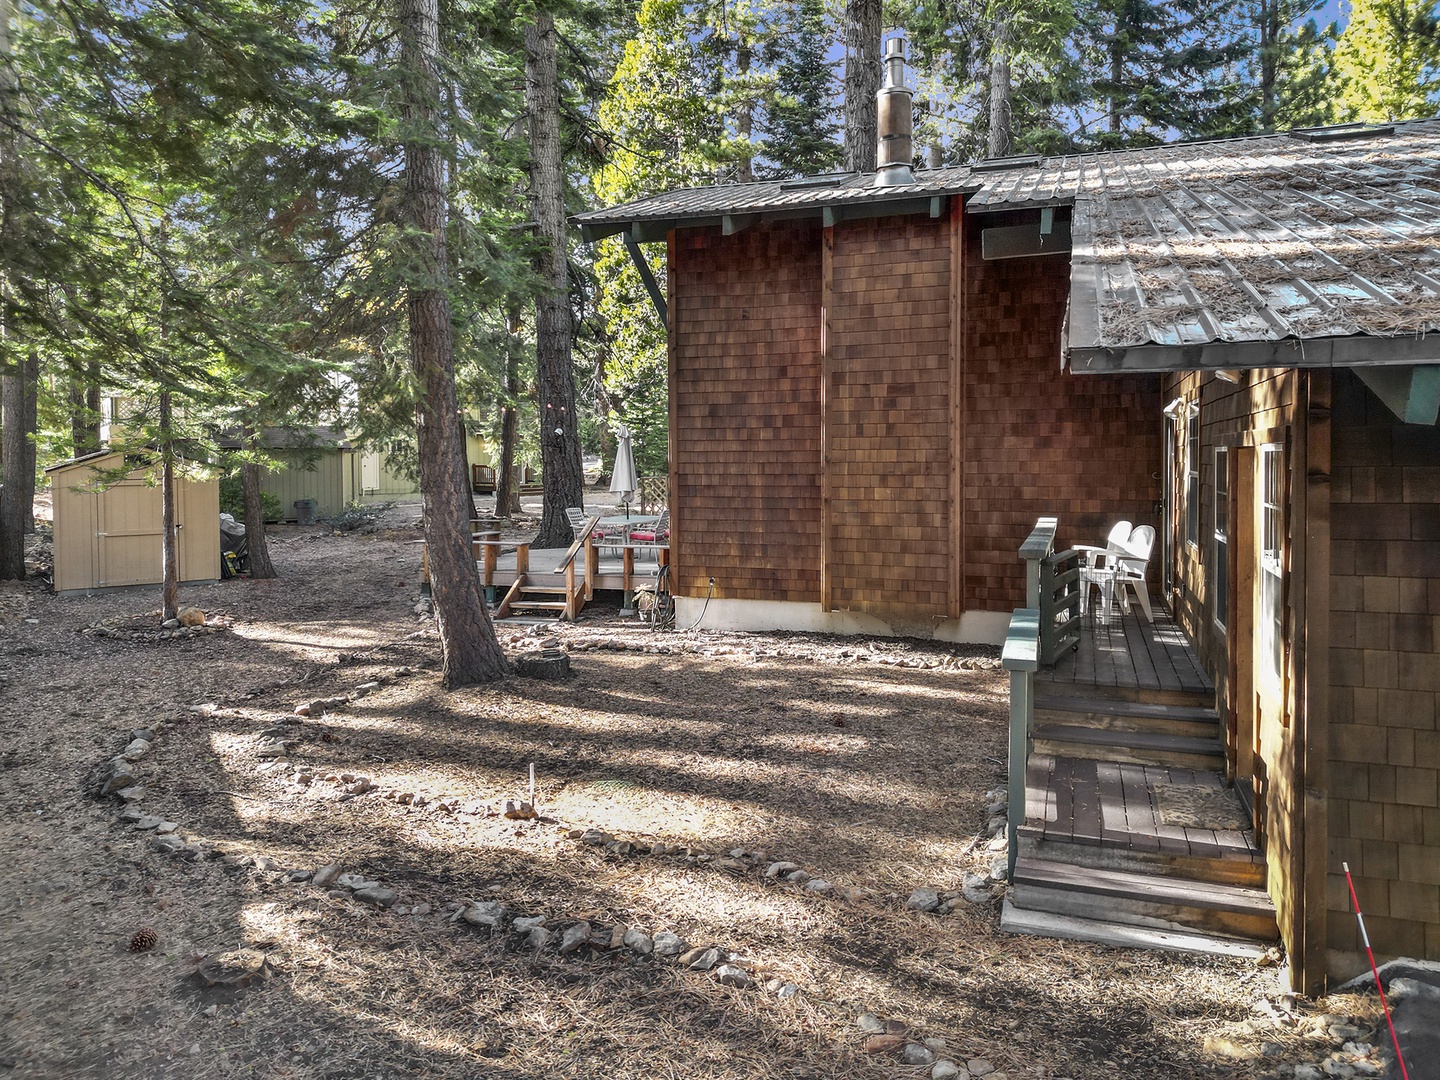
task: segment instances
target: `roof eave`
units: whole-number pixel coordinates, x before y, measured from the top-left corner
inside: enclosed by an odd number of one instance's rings
[[[1440,333],[1384,337],[1365,335],[1304,339],[1292,338],[1231,342],[1217,341],[1179,345],[1142,344],[1126,346],[1070,345],[1067,350],[1070,370],[1078,374],[1101,373],[1127,373],[1284,368],[1343,368],[1440,363]]]

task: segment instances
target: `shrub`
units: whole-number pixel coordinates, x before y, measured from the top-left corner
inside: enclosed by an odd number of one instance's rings
[[[244,522],[243,482],[239,472],[222,478],[219,482],[220,512],[230,514],[239,522]],[[262,517],[267,522],[277,522],[283,520],[283,507],[279,498],[270,493],[261,491]]]
[[[340,511],[329,518],[328,522],[333,528],[345,531],[352,531],[373,523],[386,511],[394,506],[393,502],[370,504],[361,503],[357,500],[348,504]]]

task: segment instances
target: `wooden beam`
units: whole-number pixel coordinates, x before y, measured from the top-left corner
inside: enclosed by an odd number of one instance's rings
[[[948,199],[947,195],[930,197],[899,199],[878,202],[848,203],[824,206],[822,216],[823,224],[827,229],[845,220],[867,220],[893,216],[925,215],[934,218],[944,215]]]
[[[1071,235],[1069,222],[1054,222],[1050,232],[1043,231],[1038,220],[1032,223],[1014,226],[986,228],[982,230],[982,257],[986,260],[994,260],[1071,253]]]
[[[582,223],[580,227],[582,240],[587,243],[593,243],[607,237],[625,232],[627,227],[625,224],[614,224],[594,225]]]
[[[830,530],[832,487],[829,464],[829,405],[831,398],[830,381],[834,373],[831,352],[831,316],[834,300],[834,231],[827,208],[826,226],[823,231],[822,248],[821,316],[820,337],[820,430],[819,434],[820,524],[820,604],[823,612],[832,611],[832,586],[831,571],[832,543]]]
[[[633,261],[663,325],[668,322],[666,301],[660,290],[643,252],[638,245],[636,237],[627,231],[624,235],[625,245]]]
[[[671,515],[671,554],[670,589],[673,595],[683,595],[680,573],[684,565],[683,555],[678,559],[673,558],[673,552],[685,543],[685,533],[687,510],[681,497],[682,491],[680,482],[681,464],[677,434],[680,429],[678,396],[674,388],[678,385],[677,334],[680,316],[686,309],[678,303],[676,280],[677,240],[674,232],[667,236],[667,312],[675,312],[674,321],[667,321],[667,385],[670,389],[668,396],[668,504]],[[723,595],[719,590],[725,586],[717,582],[717,595]]]
[[[959,620],[964,610],[964,571],[967,552],[964,512],[964,472],[966,457],[965,401],[966,389],[965,359],[966,355],[965,258],[965,218],[962,198],[956,197],[952,202],[950,220],[950,338],[949,342],[950,378],[950,472],[948,489],[951,533],[949,567],[948,613],[950,618]]]
[[[728,236],[736,234],[757,224],[760,220],[760,214],[723,214],[722,219],[722,234]]]
[[[676,223],[669,221],[638,221],[630,224],[625,232],[637,242],[664,242],[671,230],[676,227]]]

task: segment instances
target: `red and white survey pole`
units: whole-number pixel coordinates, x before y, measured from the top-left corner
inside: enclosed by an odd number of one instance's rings
[[[1402,1054],[1384,990],[1381,982],[1356,892],[1347,862],[1342,862],[1342,866],[1347,882],[1350,895],[1359,926],[1361,938],[1366,950],[1389,1029],[1403,1080],[1409,1080],[1409,1075]]]

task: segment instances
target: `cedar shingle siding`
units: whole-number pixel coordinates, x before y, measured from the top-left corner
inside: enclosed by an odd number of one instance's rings
[[[1401,424],[1350,372],[1336,373],[1333,417],[1331,595],[1331,794],[1329,820],[1332,871],[1349,861],[1375,952],[1440,959],[1440,662],[1435,646],[1440,633],[1440,427]],[[1330,914],[1328,940],[1335,966],[1363,967],[1358,936],[1342,876],[1332,872],[1327,899]]]

